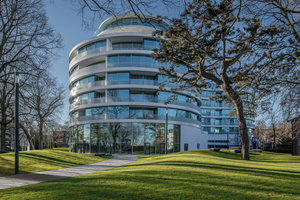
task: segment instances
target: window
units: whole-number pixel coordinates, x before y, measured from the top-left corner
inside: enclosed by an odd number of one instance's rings
[[[185,143],[184,146],[184,151],[188,151],[188,143]]]
[[[94,82],[100,80],[104,78],[105,80],[105,77],[91,76],[89,77],[87,77],[83,79],[81,79],[77,81],[72,84],[72,88],[76,87],[77,86],[92,82]]]
[[[77,71],[79,70],[79,66],[77,65],[72,69],[71,74],[72,74]]]
[[[144,40],[144,46],[145,50],[153,50],[151,49],[159,48],[159,42],[155,40],[145,39]]]
[[[197,143],[197,149],[200,149],[200,143]]]
[[[229,141],[225,140],[208,140],[209,143],[226,143]]]
[[[105,40],[103,41],[99,41],[95,43],[95,48],[102,47],[106,47],[106,41]]]
[[[177,110],[175,109],[170,109],[169,107],[168,112],[168,118],[172,120],[173,119],[176,117]]]
[[[140,91],[131,91],[130,94],[130,101],[139,102],[143,102],[143,93]]]
[[[79,49],[78,50],[78,54],[80,54],[86,51],[96,48],[102,47],[106,47],[106,40],[102,40],[104,41],[100,41],[94,42],[82,47]],[[102,50],[100,51],[106,50],[105,48]]]
[[[108,67],[119,67],[119,56],[108,56],[107,61],[108,59]]]
[[[72,113],[72,118],[77,118],[78,116],[78,111],[76,111]]]
[[[156,94],[155,92],[143,92],[143,102],[155,102],[155,98]]]
[[[178,110],[177,115],[179,117],[186,118],[187,114],[186,115],[186,111],[182,110]]]
[[[108,101],[116,102],[125,101],[129,101],[129,89],[121,89],[119,90],[107,90],[107,96],[109,100]]]
[[[129,84],[129,72],[123,72],[121,73],[108,73],[107,77],[108,83],[109,84]]]
[[[105,60],[97,62],[87,65],[86,67],[87,67],[100,64],[105,64]]]
[[[107,115],[108,119],[128,119],[129,117],[129,106],[115,106],[113,107],[107,107]]]
[[[86,46],[86,51],[90,50],[95,48],[95,44],[93,43]]]
[[[226,145],[208,145],[208,148],[221,148],[226,149],[229,147]]]
[[[101,93],[96,92],[93,92],[89,93],[83,94],[72,99],[72,103],[84,100],[96,98],[101,97],[103,97],[103,93],[99,94]]]
[[[130,67],[131,65],[131,55],[120,55],[119,58],[119,67]]]
[[[90,108],[85,110],[85,114],[86,116],[97,115],[104,115],[106,112],[106,107],[98,107],[96,108]]]
[[[78,50],[78,54],[80,54],[86,51],[86,47],[83,47]]]

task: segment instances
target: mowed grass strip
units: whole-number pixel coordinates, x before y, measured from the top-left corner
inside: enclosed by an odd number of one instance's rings
[[[129,164],[119,167],[104,171],[61,180],[16,188],[8,189],[0,191],[0,199],[193,199],[300,199],[300,157],[269,152],[257,153],[250,153],[251,161],[246,161],[240,160],[240,154],[234,154],[227,151],[213,152],[203,150],[176,153],[166,155],[144,156],[139,156],[138,160]]]
[[[87,164],[93,163],[105,160],[106,158],[97,157],[92,155],[72,153],[69,152],[69,149],[65,148],[61,148],[59,149],[54,149],[36,150],[19,152],[19,170],[20,174],[23,173],[29,173],[34,172],[51,170],[70,167]],[[10,153],[0,154],[0,176],[14,175],[15,171],[15,156],[14,151]]]

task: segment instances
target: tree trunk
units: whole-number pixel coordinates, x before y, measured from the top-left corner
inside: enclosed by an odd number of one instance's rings
[[[40,137],[39,142],[39,149],[42,150],[43,150],[43,124],[42,121],[39,125],[39,139]]]
[[[27,129],[24,127],[22,123],[19,123],[19,125],[22,129],[26,136],[28,141],[29,141],[30,145],[30,149],[32,150],[35,150],[34,144],[33,143],[32,138],[29,134]]]
[[[6,153],[6,119],[5,110],[7,109],[2,109],[1,112],[1,153]]]
[[[233,90],[231,86],[228,85],[224,82],[225,83],[221,86],[223,90],[229,98],[233,103],[235,105],[237,118],[239,126],[240,137],[241,141],[241,159],[244,160],[249,160],[249,141],[248,132],[246,124],[246,121],[244,117],[243,107],[243,103],[242,100],[238,94]]]
[[[6,126],[4,125],[3,124],[3,120],[4,120],[2,117],[1,126],[1,150],[0,152],[2,153],[6,153],[6,134],[5,136],[6,132],[5,134],[6,130]]]

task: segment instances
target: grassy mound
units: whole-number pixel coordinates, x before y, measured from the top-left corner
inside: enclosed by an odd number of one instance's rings
[[[69,167],[98,162],[106,159],[91,155],[72,153],[69,152],[69,149],[65,148],[59,149],[51,149],[39,150],[25,151],[19,152],[19,167],[20,173],[27,173],[34,172],[51,170]],[[15,156],[14,152],[9,152],[11,153],[0,154],[0,176],[14,175],[15,171]]]
[[[217,152],[195,151],[183,152],[165,155],[145,156],[139,156],[138,160],[124,166],[104,171],[57,181],[4,190],[0,191],[0,199],[93,199],[198,199],[300,199],[300,157],[293,157],[288,154],[279,154],[270,152],[258,153],[251,153],[249,161],[240,160],[240,154],[234,154],[227,151]]]

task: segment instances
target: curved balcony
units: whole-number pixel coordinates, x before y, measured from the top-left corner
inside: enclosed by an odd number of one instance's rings
[[[72,57],[70,59],[70,64],[71,62],[73,63],[82,58],[96,53],[100,53],[103,52],[108,51],[108,50],[107,46],[101,46],[103,47],[99,47],[88,50],[76,55],[72,55]]]
[[[154,68],[136,67],[122,67],[106,68],[105,66],[101,65],[96,65],[94,66],[86,67],[75,72],[70,76],[69,80],[69,84],[70,84],[76,80],[80,79],[81,78],[93,75],[99,73],[105,73],[123,71],[137,71],[147,73],[145,74],[146,76],[148,72],[151,73],[159,73],[159,72],[158,68]]]
[[[71,112],[76,109],[76,107],[83,105],[91,105],[88,107],[96,107],[92,104],[102,103],[122,102],[123,103],[133,102],[142,103],[140,102],[149,103],[158,103],[163,104],[167,101],[163,99],[154,98],[152,99],[142,99],[139,101],[135,100],[131,98],[122,98],[122,97],[115,99],[109,98],[108,97],[106,102],[105,98],[106,99],[105,97],[101,97],[99,98],[90,99],[79,101],[74,103],[69,106],[69,112]],[[191,103],[190,103],[177,100],[175,101],[171,101],[171,103],[167,105],[174,105],[186,107],[191,109],[196,110],[197,113],[200,114],[200,107]],[[157,105],[153,104],[156,106],[159,106]],[[101,106],[105,106],[107,105],[103,105]]]
[[[75,72],[70,75],[70,80],[71,78],[72,77],[80,74],[84,74],[84,73],[92,71],[96,69],[102,69],[106,68],[106,64],[105,63],[103,64],[98,64],[87,67],[82,68]]]
[[[133,120],[137,121],[142,120],[152,120],[151,123],[153,123],[153,120],[160,120],[160,123],[165,123],[166,117],[165,115],[159,115],[155,114],[147,116],[139,117],[138,118],[129,116],[129,114],[102,114],[104,115],[99,115],[83,116],[72,119],[69,122],[69,126],[71,126],[82,123],[86,123],[87,122],[91,123],[94,121],[98,123],[102,121],[102,119],[104,123],[109,121],[106,120],[113,120],[118,119],[118,121],[121,120],[129,120],[133,121]],[[200,127],[201,126],[201,122],[200,121],[189,118],[185,118],[176,116],[168,116],[168,119],[169,123],[180,122],[191,124],[194,124]]]
[[[238,126],[238,123],[231,123],[233,122],[226,123],[212,122],[202,122],[201,121],[202,125],[211,126],[211,125],[216,126]],[[254,127],[255,125],[251,123],[246,123],[247,126]]]
[[[98,86],[115,85],[126,85],[130,84],[135,85],[143,85],[158,86],[158,81],[156,80],[138,79],[123,79],[125,80],[119,79],[115,79],[117,80],[111,80],[105,81],[105,80],[93,82],[88,83],[80,85],[77,86],[71,89],[69,93],[69,98],[73,97],[79,90],[96,87]]]
[[[71,89],[69,93],[69,99],[79,94],[80,93],[85,93],[93,90],[114,89],[112,88],[102,87],[105,86],[121,85],[117,88],[134,88],[139,89],[137,88],[142,88],[150,90],[158,90],[159,88],[158,89],[159,84],[157,80],[141,79],[117,79],[115,80],[111,80],[105,81],[105,80],[87,83],[85,84],[79,85]],[[171,88],[177,88],[177,84],[175,83],[169,83],[165,85],[165,88],[171,90]],[[178,91],[178,93],[186,95],[191,96],[190,92],[192,91],[189,89],[184,90],[186,91]],[[196,96],[193,97],[197,99],[200,101],[200,95]]]

